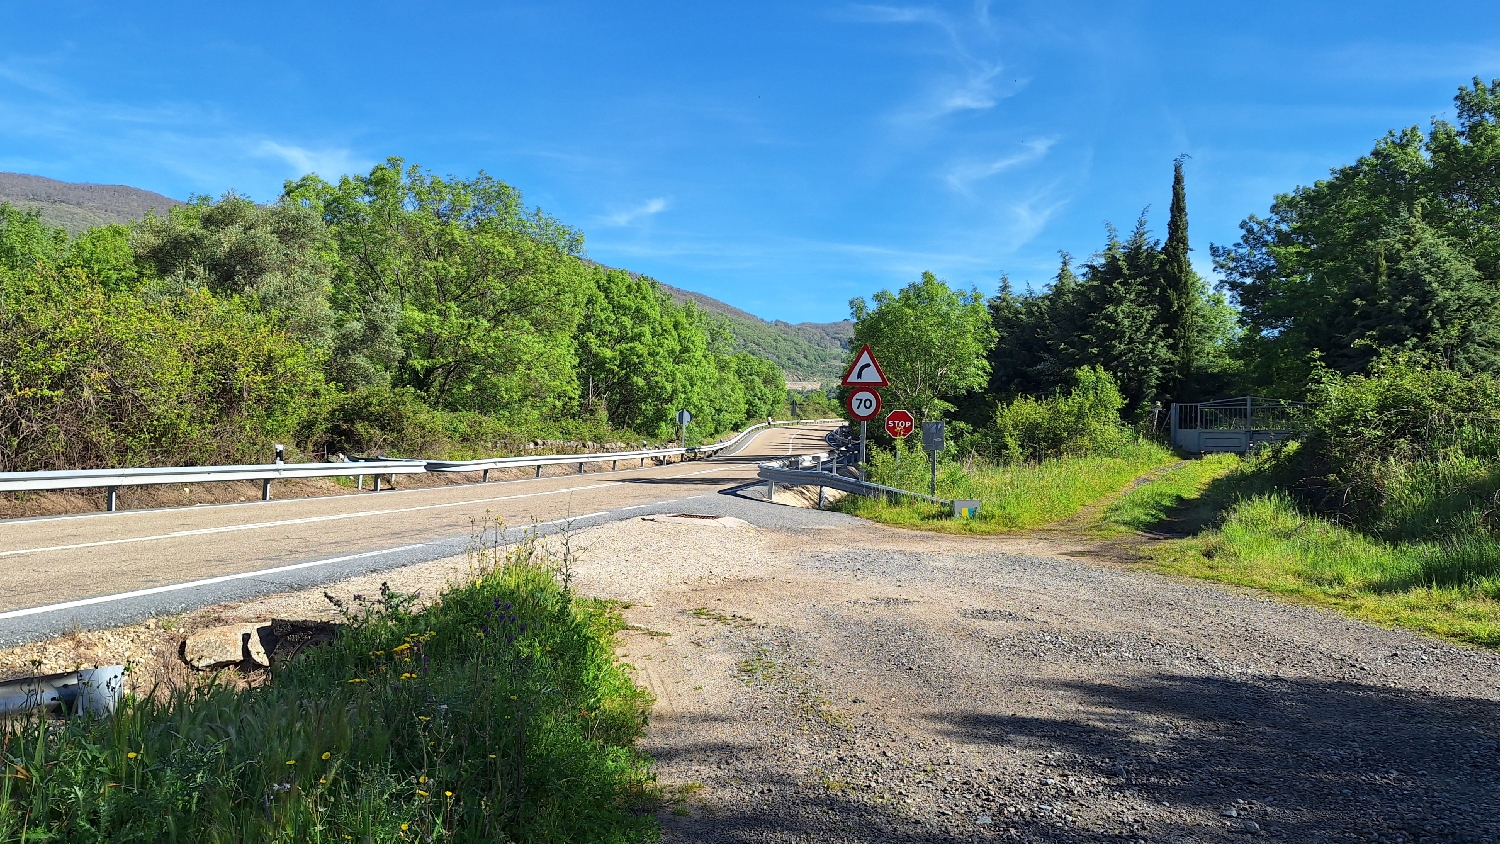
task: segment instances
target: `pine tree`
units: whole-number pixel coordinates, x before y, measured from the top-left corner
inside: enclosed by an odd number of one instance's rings
[[[1112,228],[1107,248],[1086,265],[1083,279],[1078,282],[1066,311],[1055,324],[1060,357],[1068,367],[1100,366],[1115,378],[1127,402],[1126,415],[1137,415],[1157,395],[1169,366],[1170,357],[1160,327],[1154,285],[1159,276],[1160,249],[1149,239],[1143,215],[1128,241],[1122,243]]]

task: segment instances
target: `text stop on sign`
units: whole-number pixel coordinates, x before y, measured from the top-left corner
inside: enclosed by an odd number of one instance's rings
[[[906,410],[895,410],[888,415],[885,422],[885,428],[889,436],[896,439],[901,439],[914,432],[914,417]]]

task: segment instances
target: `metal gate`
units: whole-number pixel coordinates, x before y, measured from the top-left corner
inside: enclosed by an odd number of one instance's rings
[[[1172,444],[1187,453],[1230,452],[1245,453],[1259,445],[1282,440],[1301,429],[1301,415],[1304,403],[1250,396],[1200,403],[1173,403],[1170,413]]]

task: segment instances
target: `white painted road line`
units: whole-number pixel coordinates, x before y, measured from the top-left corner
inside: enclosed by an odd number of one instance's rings
[[[205,579],[134,591],[0,613],[0,621],[51,612],[211,585],[242,579],[250,579],[268,575],[416,549],[423,545],[417,544],[333,558]]]
[[[156,535],[96,541],[92,542],[24,549],[0,551],[0,557],[97,547],[212,534],[332,521],[488,503],[623,485],[625,482],[609,482],[556,490],[434,504],[312,517],[187,530]]]
[[[0,621],[58,611],[207,586],[238,580],[261,578],[265,576],[355,560],[419,549],[430,543],[403,546],[326,559],[257,570],[126,592],[0,613]],[[552,525],[592,518],[619,512],[704,497],[692,496],[618,508],[613,511],[600,511],[537,523],[531,527]],[[529,528],[514,528],[510,530],[524,530]]]

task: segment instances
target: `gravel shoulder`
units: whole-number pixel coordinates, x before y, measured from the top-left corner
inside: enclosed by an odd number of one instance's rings
[[[1177,581],[1080,558],[1092,549],[1062,537],[950,537],[885,528],[842,516],[721,495],[692,503],[696,519],[666,511],[582,530],[567,538],[577,556],[569,574],[577,591],[628,602],[620,654],[657,698],[644,748],[654,758],[665,801],[661,817],[668,842],[1102,841],[1475,842],[1499,840],[1500,656],[1215,586]],[[216,607],[171,621],[88,634],[0,653],[0,667],[25,666],[48,648],[47,667],[151,652],[166,671],[181,630],[208,624],[332,612],[320,589]],[[390,585],[428,594],[466,569],[457,558],[333,585],[336,597]]]
[[[1500,841],[1500,784],[1496,777],[1498,656],[1255,596],[1039,553],[1038,540],[941,537],[836,520],[797,527],[712,526],[661,518],[617,523],[589,531],[589,548],[575,572],[580,590],[633,602],[624,655],[658,699],[647,744],[676,811],[663,813],[667,841],[1240,841]]]

